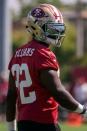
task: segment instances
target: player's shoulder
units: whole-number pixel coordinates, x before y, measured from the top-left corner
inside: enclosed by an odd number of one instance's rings
[[[50,49],[44,42],[39,42],[37,41],[35,42],[36,48],[37,53],[41,56],[45,56],[48,57],[52,55],[55,55]]]
[[[40,42],[42,43],[38,42],[37,54],[39,59],[41,60],[41,59],[45,60],[58,62],[56,58],[56,55],[52,52],[54,51],[50,51],[52,50],[47,46],[44,45],[45,43]]]
[[[37,53],[36,57],[37,59],[35,59],[36,64],[36,68],[39,70],[47,69],[50,68],[56,70],[58,70],[59,65],[58,67],[58,62],[55,55],[48,46],[44,45],[46,43],[38,42],[37,45],[37,49],[36,53]],[[38,63],[37,60],[38,59]]]
[[[55,54],[50,50],[48,46],[44,45],[46,44],[35,40],[33,40],[29,42],[16,49],[15,54],[17,56],[22,56],[23,54],[23,57],[26,53],[28,57],[28,54],[31,54],[29,55],[30,57],[32,53],[33,54],[34,51],[34,55],[32,56],[39,57],[44,57],[48,58],[51,57],[55,57]]]

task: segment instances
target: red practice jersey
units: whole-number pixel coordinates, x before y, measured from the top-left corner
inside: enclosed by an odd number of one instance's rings
[[[54,54],[49,48],[38,42],[34,40],[29,43],[16,50],[16,51],[11,60],[9,64],[9,69],[11,72],[15,81],[15,83],[17,91],[17,95],[18,95],[17,99],[18,121],[23,120],[30,120],[42,123],[56,123],[58,118],[58,104],[51,95],[49,91],[45,88],[42,85],[39,78],[40,72],[40,71],[45,69],[50,68],[54,70],[59,70],[59,66],[57,62],[56,58]]]

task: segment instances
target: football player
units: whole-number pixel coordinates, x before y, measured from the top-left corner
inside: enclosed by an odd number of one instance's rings
[[[10,72],[9,77],[9,88],[7,98],[6,117],[8,124],[8,131],[16,131],[16,119],[17,121],[17,125],[18,131],[60,131],[60,129],[58,125],[58,106],[60,105],[65,108],[73,112],[77,112],[78,113],[87,115],[87,111],[85,107],[79,103],[66,91],[61,82],[60,77],[60,68],[57,60],[55,55],[49,48],[50,45],[54,45],[56,47],[60,47],[63,38],[65,34],[65,27],[62,15],[60,11],[55,7],[53,5],[47,4],[40,4],[40,5],[33,9],[28,13],[27,22],[27,28],[28,32],[32,35],[33,39],[31,42],[29,42],[16,50],[9,64],[9,68]]]

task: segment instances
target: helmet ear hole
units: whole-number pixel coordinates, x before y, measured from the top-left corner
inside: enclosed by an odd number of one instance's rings
[[[26,28],[28,28],[28,25],[26,25]]]

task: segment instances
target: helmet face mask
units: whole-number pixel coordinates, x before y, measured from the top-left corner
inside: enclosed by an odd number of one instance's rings
[[[53,39],[53,40],[51,41],[55,44],[54,45],[59,47],[60,46],[63,39],[65,35],[65,25],[60,23],[49,22],[45,24],[44,25],[42,28],[44,31],[46,38],[49,37],[47,38]],[[56,42],[53,42],[54,39],[54,41]],[[49,42],[49,44],[50,44],[50,43]]]
[[[27,29],[32,35],[36,40],[44,42],[50,45],[51,44],[58,47],[61,45],[61,41],[64,36],[65,30],[65,25],[64,25],[62,16],[59,10],[57,10],[57,8],[52,5],[48,4],[42,4],[40,5],[38,6],[40,7],[35,8],[29,12],[27,19]]]

